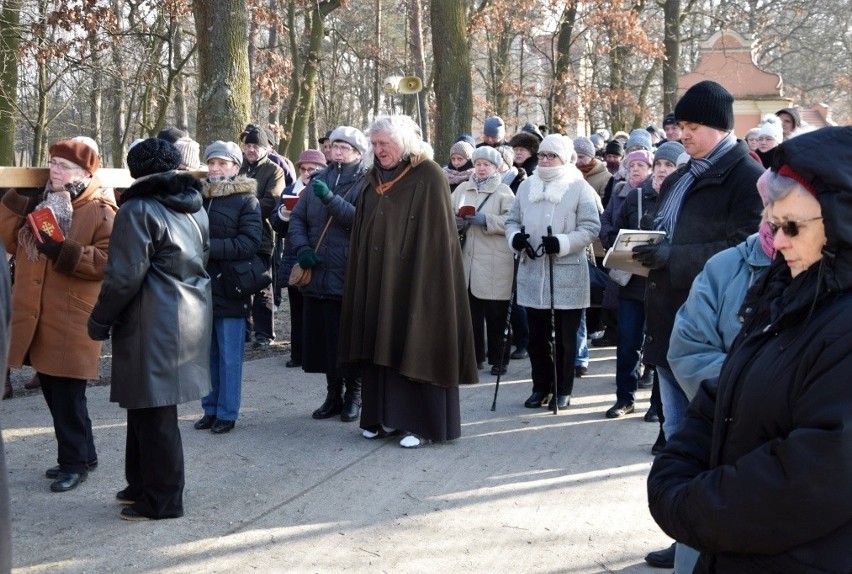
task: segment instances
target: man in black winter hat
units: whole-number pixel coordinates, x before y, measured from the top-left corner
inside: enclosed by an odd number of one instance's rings
[[[664,414],[663,435],[659,437],[655,448],[661,448],[667,438],[681,426],[689,402],[669,367],[667,354],[676,312],[687,298],[691,284],[709,258],[716,253],[739,243],[758,230],[762,209],[762,203],[755,185],[763,170],[748,154],[748,145],[734,136],[733,96],[721,85],[712,81],[702,81],[689,88],[677,103],[673,113],[682,131],[681,142],[692,160],[663,181],[656,205],[653,228],[666,233],[663,243],[635,247],[633,258],[649,269],[645,301],[646,333],[643,361],[656,366]],[[673,553],[677,572],[691,572],[698,553],[678,543],[676,554],[673,547],[649,554],[645,560],[653,564],[669,564]]]

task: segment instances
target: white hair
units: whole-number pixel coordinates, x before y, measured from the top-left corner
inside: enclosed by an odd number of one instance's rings
[[[381,116],[375,119],[366,134],[369,139],[375,132],[385,132],[391,140],[402,149],[401,157],[404,161],[414,154],[418,153],[423,150],[420,127],[407,115],[395,115],[393,116]],[[365,163],[368,167],[373,165],[374,157],[372,144],[365,155]]]

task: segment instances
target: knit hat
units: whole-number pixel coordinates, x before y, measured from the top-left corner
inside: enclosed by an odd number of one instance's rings
[[[483,128],[483,135],[486,136],[495,137],[501,140],[505,137],[505,125],[502,119],[498,116],[493,116],[486,118]]]
[[[165,172],[177,169],[182,159],[181,153],[174,144],[163,139],[155,138],[148,138],[132,148],[127,155],[127,162],[131,177],[140,178],[151,174]]]
[[[461,135],[454,141],[459,142],[463,141],[469,144],[472,148],[476,148],[476,142],[472,135],[466,133]]]
[[[58,141],[51,145],[49,149],[49,153],[50,157],[58,157],[71,162],[92,174],[99,168],[100,164],[99,156],[90,146],[83,142],[75,140],[68,139]]]
[[[522,131],[512,137],[508,143],[512,147],[521,147],[527,149],[533,155],[537,154],[538,152],[541,140],[534,135],[524,131]]]
[[[504,160],[501,154],[494,147],[488,146],[483,146],[476,148],[472,155],[472,161],[476,161],[478,159],[483,159],[488,161],[498,168],[501,166]]]
[[[212,159],[221,159],[232,162],[238,165],[242,165],[243,159],[243,155],[241,149],[236,143],[217,140],[210,144],[206,149],[204,153],[204,159],[205,163]]]
[[[612,140],[607,144],[605,148],[604,155],[615,155],[622,156],[624,152],[622,144],[617,140]]]
[[[342,141],[349,144],[361,154],[365,153],[368,147],[367,139],[361,131],[353,127],[347,126],[339,126],[333,130],[330,136],[331,141]]]
[[[504,162],[508,168],[512,167],[514,163],[515,156],[513,148],[507,145],[500,145],[495,148],[501,156]]]
[[[677,122],[691,122],[703,125],[722,131],[732,131],[734,126],[734,117],[733,106],[734,96],[719,84],[713,81],[705,80],[694,85],[688,89],[676,104],[674,112]]]
[[[528,122],[521,128],[521,132],[528,133],[536,137],[539,143],[543,140],[544,136],[540,130],[533,124]]]
[[[682,166],[687,164],[691,160],[691,156],[686,152],[685,151],[679,155],[677,159],[676,164],[677,168],[680,168]]]
[[[321,151],[313,149],[307,149],[301,153],[295,165],[300,168],[302,163],[310,163],[323,166],[327,166],[325,155]]]
[[[634,161],[641,161],[647,164],[649,167],[653,165],[654,158],[648,150],[643,149],[634,151],[628,154],[624,161],[624,165],[629,167],[630,163]]]
[[[179,139],[188,136],[187,132],[184,131],[172,126],[173,127],[162,128],[158,133],[156,137],[163,140],[167,141],[171,143],[175,143]]]
[[[617,131],[613,136],[613,140],[623,139],[626,142],[627,139],[629,139],[629,134],[628,134],[624,131]]]
[[[663,127],[670,125],[677,125],[677,120],[676,120],[674,112],[669,112],[671,113],[666,114],[663,121]]]
[[[764,118],[759,128],[758,136],[771,137],[779,144],[783,142],[783,130],[780,118],[778,116],[771,114],[767,114]]]
[[[180,165],[189,170],[195,170],[199,168],[200,164],[200,148],[199,143],[188,137],[184,137],[174,142],[174,145],[181,154],[182,159],[181,160]]]
[[[266,149],[268,146],[268,139],[265,132],[260,128],[256,127],[253,129],[249,129],[244,133],[244,137],[241,138],[244,144],[253,144],[257,145],[261,148]]]
[[[625,145],[625,150],[629,150],[633,147],[639,147],[650,152],[652,148],[652,143],[650,133],[644,129],[639,128],[632,130]]]
[[[472,155],[474,151],[474,147],[466,141],[456,141],[450,149],[450,156],[454,155],[458,155],[465,158],[465,160],[471,160]]]
[[[573,144],[574,148],[578,155],[584,155],[591,158],[595,158],[595,148],[590,138],[583,136],[574,139]]]
[[[328,130],[322,137],[318,138],[318,142],[321,144],[330,139],[331,133],[332,135],[333,130]]]
[[[595,133],[590,135],[588,139],[590,140],[596,151],[601,150],[605,147],[605,140],[601,134]],[[575,143],[575,149],[577,149],[576,141]]]
[[[684,146],[680,143],[676,141],[667,141],[658,147],[653,158],[654,162],[662,159],[667,160],[676,165],[677,163],[678,156],[685,151]]]
[[[794,108],[784,108],[774,113],[775,115],[780,117],[781,114],[787,114],[793,119],[794,129],[798,129],[801,125],[802,121],[798,111]]]
[[[559,134],[548,134],[542,141],[539,147],[539,152],[555,153],[562,161],[565,164],[573,163],[573,158],[575,155],[574,147],[570,139]]]

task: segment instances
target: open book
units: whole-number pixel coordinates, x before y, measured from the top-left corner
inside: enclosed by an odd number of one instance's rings
[[[632,258],[632,249],[639,245],[652,245],[660,243],[665,239],[665,231],[656,231],[625,229],[621,229],[618,234],[613,245],[607,252],[603,261],[604,268],[621,270],[645,277],[649,274],[650,269],[643,266]]]

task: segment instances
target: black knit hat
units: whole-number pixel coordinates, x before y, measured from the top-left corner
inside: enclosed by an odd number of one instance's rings
[[[255,144],[262,148],[268,148],[268,139],[264,131],[260,128],[255,129],[250,129],[245,133],[245,137],[243,139],[243,144]]]
[[[690,122],[699,124],[723,131],[732,131],[734,126],[733,99],[732,94],[719,84],[709,80],[705,80],[694,85],[687,90],[675,106],[674,114],[678,122]]]
[[[666,114],[663,121],[663,125],[664,127],[670,125],[677,125],[677,120],[676,120],[674,112],[669,112],[671,113]]]
[[[607,144],[605,148],[604,155],[615,155],[622,156],[624,152],[622,144],[617,140],[612,140]]]
[[[521,147],[529,150],[532,155],[536,155],[538,153],[539,145],[541,140],[535,135],[526,131],[521,131],[513,136],[507,144],[511,147]]]
[[[158,138],[149,138],[133,146],[128,153],[127,162],[131,176],[137,179],[151,174],[169,171],[177,169],[180,164],[182,157],[181,153],[171,142]]]
[[[159,131],[156,137],[159,139],[164,140],[171,143],[175,143],[177,140],[188,136],[187,132],[183,131],[176,127],[167,127]]]

